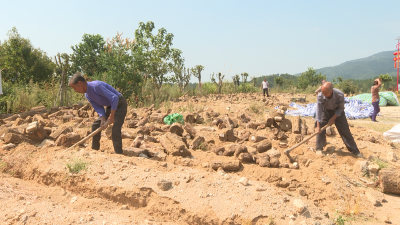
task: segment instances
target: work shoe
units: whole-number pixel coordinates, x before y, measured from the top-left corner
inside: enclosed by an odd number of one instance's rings
[[[357,156],[355,157],[365,159],[365,157],[360,153],[359,153],[355,155]]]

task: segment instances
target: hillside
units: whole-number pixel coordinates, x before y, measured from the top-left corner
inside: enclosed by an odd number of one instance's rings
[[[336,66],[328,67],[317,69],[318,73],[326,74],[328,80],[332,80],[334,78],[341,77],[347,79],[366,79],[376,77],[380,74],[384,74],[389,73],[389,75],[394,76],[396,75],[396,71],[393,66],[393,51],[384,51],[365,58],[348,61]]]

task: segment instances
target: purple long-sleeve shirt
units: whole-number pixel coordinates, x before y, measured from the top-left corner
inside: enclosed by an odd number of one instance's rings
[[[104,82],[95,80],[97,81],[87,82],[87,90],[85,94],[85,96],[87,99],[91,104],[100,117],[104,117],[106,116],[104,107],[106,107],[111,106],[111,110],[116,110],[118,105],[119,97],[121,94],[108,84]]]

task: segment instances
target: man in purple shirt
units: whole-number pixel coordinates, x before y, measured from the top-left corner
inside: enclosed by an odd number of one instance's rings
[[[101,126],[105,128],[105,124],[107,120],[109,124],[114,124],[112,128],[112,138],[114,150],[117,154],[122,154],[122,144],[121,129],[124,122],[127,111],[127,104],[125,98],[117,91],[107,83],[100,81],[87,82],[83,76],[79,73],[76,73],[69,79],[69,86],[79,93],[84,93],[86,97],[100,117],[92,125],[92,132],[99,128]],[[101,132],[92,137],[92,149],[99,150],[100,146]],[[106,110],[103,108],[106,107]]]
[[[333,84],[329,82],[325,82],[321,87],[321,92],[318,94],[317,101],[316,119],[315,132],[319,133],[316,138],[316,150],[318,154],[322,154],[323,147],[326,145],[326,132],[325,130],[321,132],[322,127],[328,124],[329,126],[335,124],[338,131],[344,143],[349,151],[359,158],[363,158],[363,156],[360,152],[350,131],[344,111],[344,94],[340,90],[333,88]]]

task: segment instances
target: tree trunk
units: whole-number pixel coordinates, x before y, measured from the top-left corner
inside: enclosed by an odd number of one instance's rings
[[[266,119],[266,124],[264,124],[268,127],[271,127],[272,126],[274,122],[274,118],[272,117],[268,114],[267,113],[265,117]]]
[[[182,136],[183,132],[183,128],[181,124],[176,122],[172,124],[169,131],[172,133],[179,135],[177,136]]]
[[[62,126],[60,127],[50,135],[50,138],[55,140],[56,139],[62,134],[65,134],[73,131],[72,128],[67,126],[68,127],[64,127]]]
[[[283,119],[280,123],[280,125],[279,123],[280,127],[283,131],[287,131],[291,129],[292,129],[292,124],[291,120],[287,119]]]
[[[382,192],[387,193],[400,194],[400,171],[392,169],[386,168],[379,171],[379,181]]]
[[[237,171],[241,168],[241,164],[239,160],[227,160],[225,161],[215,161],[211,162],[211,169],[212,167],[215,171],[216,170],[221,167],[224,171]]]
[[[201,75],[199,73],[199,79],[198,77],[199,81],[199,87],[201,90]]]
[[[148,122],[148,117],[145,117],[139,121],[136,126],[138,127],[143,126]]]
[[[21,115],[15,114],[14,115],[7,118],[2,121],[6,122],[9,122],[14,121],[18,118],[22,118],[19,116]]]
[[[295,134],[300,134],[301,132],[300,120],[300,116],[297,116],[293,118],[292,127],[292,132]]]
[[[191,125],[187,124],[184,126],[185,131],[190,135],[192,139],[196,136],[196,131]]]
[[[289,137],[282,131],[279,131],[277,135],[275,136],[280,140],[285,140]]]
[[[303,136],[307,135],[307,133],[308,127],[307,127],[305,119],[301,119],[301,133]]]
[[[16,144],[20,143],[25,142],[32,144],[33,142],[31,140],[20,134],[12,133],[7,133],[4,137],[4,143],[6,144],[11,143]]]
[[[186,156],[190,156],[191,154],[186,147],[186,145],[183,141],[182,138],[175,134],[171,133],[166,133],[166,134],[160,137],[160,142],[161,144],[169,155],[174,156],[180,156],[184,157]]]
[[[56,147],[57,146],[70,147],[81,140],[81,138],[79,134],[75,133],[69,133],[67,134],[63,134],[59,136],[55,142]]]
[[[64,93],[65,87],[64,80],[65,72],[66,71],[62,70],[61,83],[61,87],[60,102],[59,106],[62,107],[64,103]],[[61,65],[61,62],[60,63]]]

